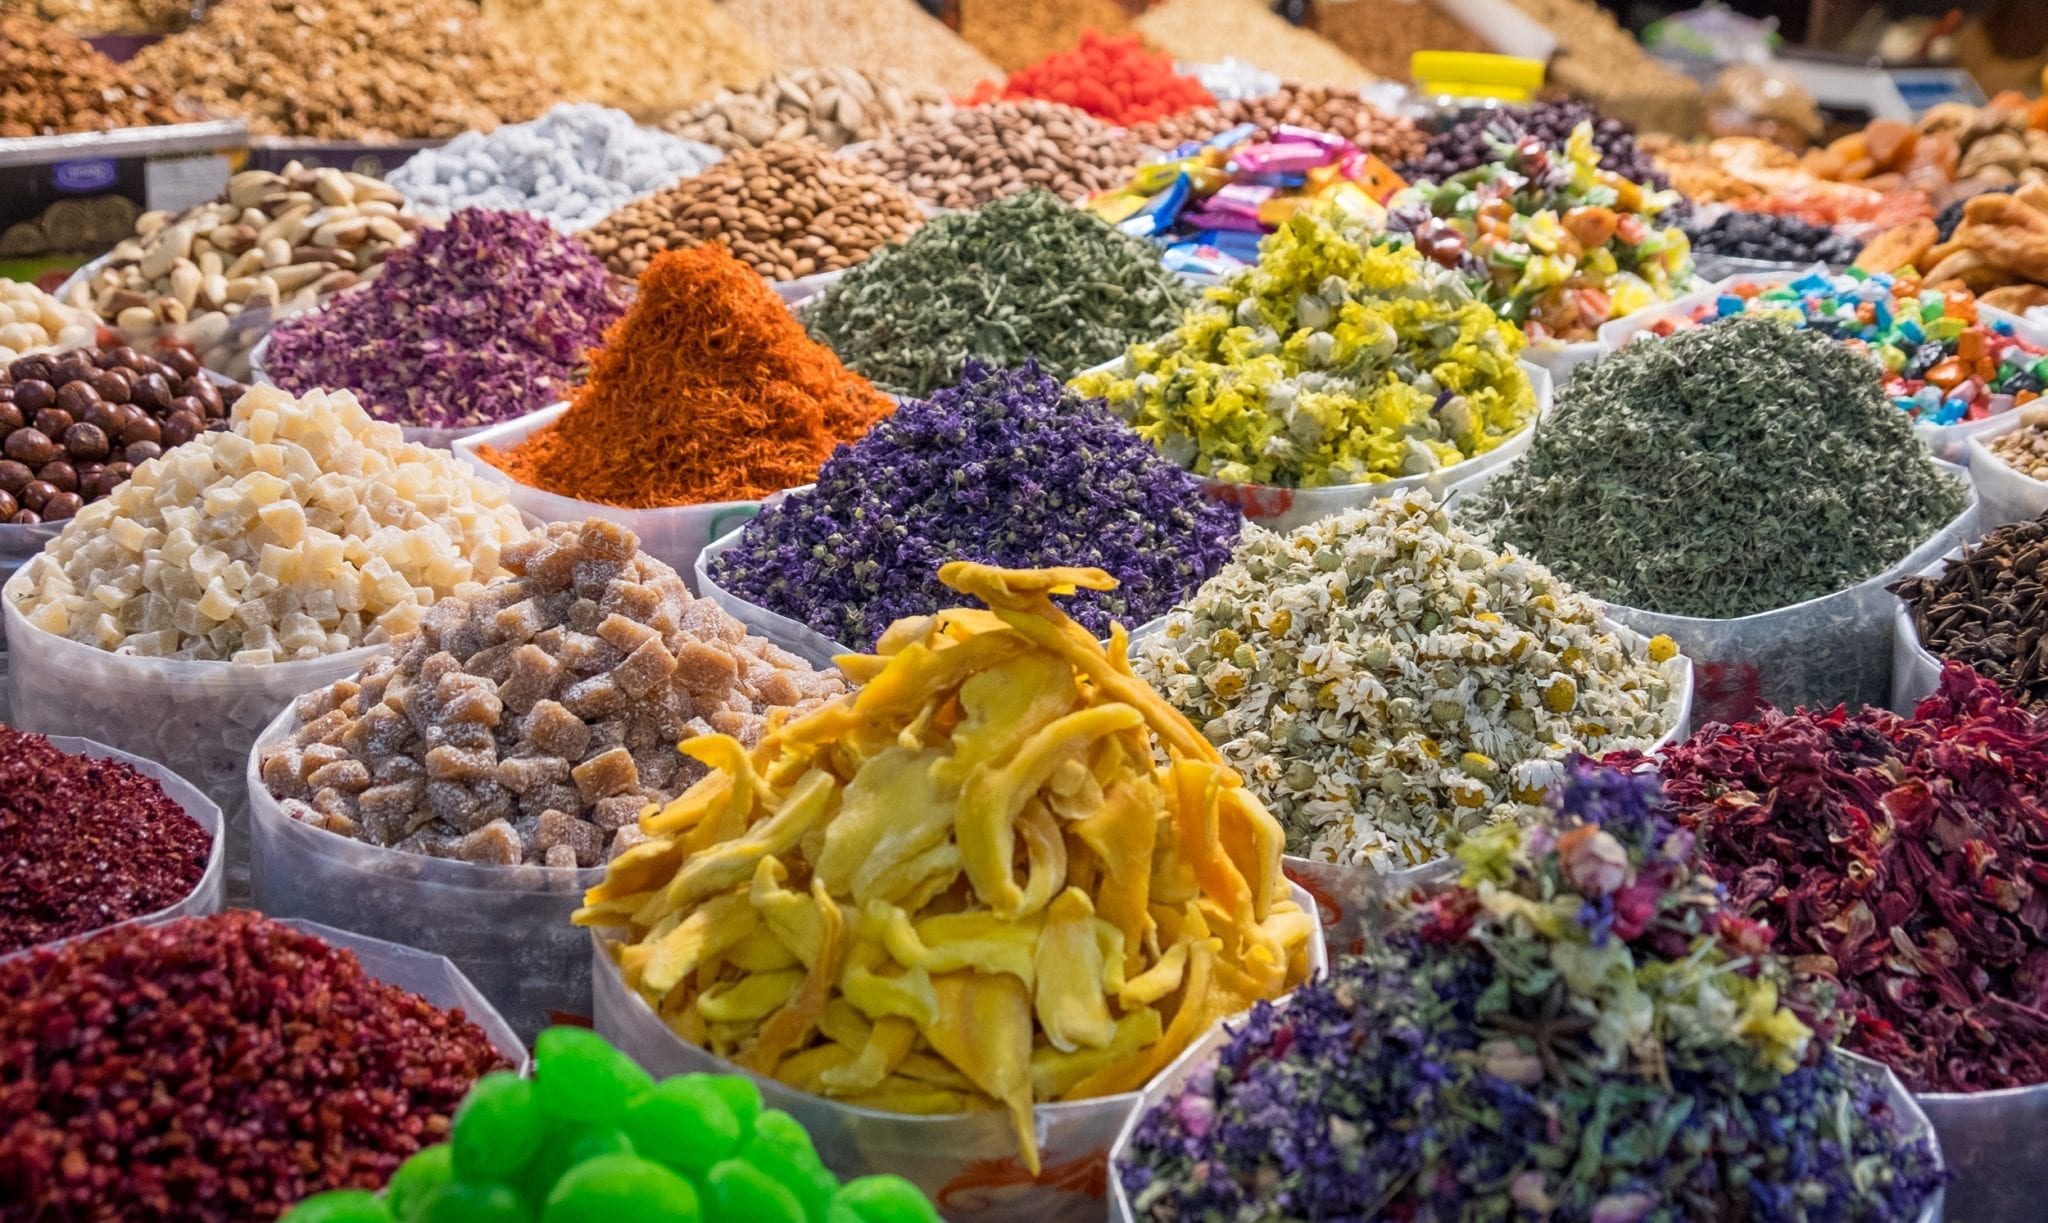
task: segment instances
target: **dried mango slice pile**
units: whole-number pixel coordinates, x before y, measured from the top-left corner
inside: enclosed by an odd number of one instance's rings
[[[1097,569],[1007,570],[957,561],[941,569],[942,582],[987,604],[898,621],[879,640],[876,653],[838,659],[858,691],[767,732],[751,752],[722,734],[688,739],[681,749],[714,771],[639,826],[651,839],[620,855],[575,917],[580,925],[624,928],[615,950],[624,978],[680,1035],[753,1071],[850,1104],[927,1115],[1001,1106],[1013,1116],[1026,1165],[1037,1172],[1032,1105],[1137,1090],[1218,1019],[1283,992],[1306,976],[1314,918],[1293,902],[1281,871],[1282,829],[1194,727],[1131,672],[1121,626],[1106,648],[1054,606],[1049,595],[1115,586]]]

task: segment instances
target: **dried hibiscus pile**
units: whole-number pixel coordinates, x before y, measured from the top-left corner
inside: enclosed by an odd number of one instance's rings
[[[1766,713],[1756,722],[1713,728],[1664,754],[1664,789],[1680,819],[1694,827],[1703,861],[1724,881],[1734,908],[1777,929],[1776,948],[1808,970],[1837,976],[1855,1021],[1845,1045],[1891,1066],[1915,1092],[1978,1092],[2048,1082],[2048,718],[2028,713],[1989,680],[1949,662],[1938,689],[1907,719],[1884,710]]]

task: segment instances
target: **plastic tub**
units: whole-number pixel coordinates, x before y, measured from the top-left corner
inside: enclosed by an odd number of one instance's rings
[[[824,1163],[843,1179],[880,1172],[903,1175],[928,1194],[949,1220],[979,1223],[1045,1223],[1049,1220],[1099,1218],[1105,1206],[1107,1154],[1141,1093],[1125,1093],[1092,1100],[1038,1105],[1033,1112],[1042,1168],[1035,1179],[1022,1163],[1010,1117],[1000,1110],[920,1117],[850,1106],[805,1093],[775,1080],[753,1075],[768,1105],[790,1112],[810,1134]],[[624,982],[599,931],[589,939],[595,977],[596,1029],[658,1078],[680,1073],[744,1074],[748,1072],[678,1037]],[[1309,939],[1311,979],[1328,971],[1327,955],[1320,940]],[[1313,898],[1296,886],[1291,897],[1306,909]]]
[[[1955,1178],[1947,1192],[1950,1217],[1963,1223],[2038,1223],[2045,1213],[2044,1196],[2048,1196],[2048,1083],[2026,1087],[1975,1093],[1918,1093],[1911,1098],[1933,1126],[1944,1160]]]
[[[241,382],[250,379],[250,357],[254,347],[264,339],[275,322],[316,307],[324,297],[297,306],[253,307],[232,315],[212,311],[186,323],[129,331],[118,329],[110,319],[101,323],[121,337],[119,342],[143,348],[164,340],[190,344],[204,367]],[[112,259],[109,253],[80,268],[54,294],[68,304],[80,305],[92,313],[90,284],[95,274]]]
[[[279,918],[286,925],[355,954],[365,971],[373,978],[416,995],[443,1010],[459,1009],[487,1035],[495,1049],[522,1075],[530,1069],[531,1062],[526,1046],[480,991],[444,956],[300,918]]]
[[[1331,515],[1418,488],[1444,499],[1453,487],[1498,470],[1528,450],[1541,420],[1553,406],[1555,381],[1549,369],[1526,358],[1518,362],[1530,380],[1537,402],[1537,420],[1487,452],[1426,474],[1374,482],[1307,489],[1224,482],[1200,475],[1193,476],[1210,498],[1237,507],[1249,522],[1282,533]],[[1126,359],[1119,358],[1074,375],[1122,371]]]
[[[1967,439],[1968,462],[1980,503],[1980,526],[1987,531],[1998,526],[2033,519],[2048,511],[2048,483],[2020,472],[1990,449],[1990,441],[2031,422],[2048,422],[2048,411],[2029,407],[1992,418]]]
[[[770,281],[771,286],[783,302],[794,311],[846,275],[846,268],[814,274],[787,281]]]
[[[442,955],[454,963],[506,1019],[522,1041],[531,1041],[542,1029],[556,1023],[588,1024],[592,1011],[586,935],[569,922],[586,889],[603,880],[604,867],[488,866],[403,852],[346,837],[291,818],[260,780],[261,750],[288,737],[295,719],[289,706],[270,723],[247,756],[246,791],[251,810],[252,874],[255,906],[268,914],[305,918]]]
[[[1892,695],[1891,621],[1897,602],[1885,587],[1899,578],[1922,571],[1930,562],[1976,538],[1976,495],[1973,487],[1963,511],[1901,560],[1851,587],[1786,607],[1726,620],[1669,615],[1609,602],[1607,612],[1615,622],[1647,635],[1671,636],[1695,667],[1692,724],[1731,723],[1749,718],[1766,702],[1779,708],[1881,705]],[[1491,479],[1458,489],[1459,499],[1479,493]],[[1937,466],[1963,480],[1964,469],[1937,460]]]
[[[1140,1094],[1136,1105],[1116,1138],[1110,1154],[1111,1218],[1114,1223],[1136,1223],[1136,1217],[1116,1171],[1124,1161],[1141,1118],[1180,1092],[1196,1074],[1208,1071],[1232,1035],[1227,1020],[1191,1046]],[[1889,1069],[1861,1057],[1844,1054],[1854,1073],[1883,1080],[1889,1102],[1906,1124],[1909,1141],[1925,1135],[1932,1137],[1936,1162],[1945,1165],[1945,1147],[1939,1127],[1930,1123],[1930,1111],[1922,1108],[1925,1097],[1912,1097]],[[1936,1188],[1918,1217],[1918,1223],[1936,1223],[1944,1217],[1944,1190]],[[1959,1210],[1955,1218],[1973,1223],[1990,1218]],[[2038,1219],[2038,1197],[2035,1211],[2023,1217]],[[2028,1113],[2029,1117],[2040,1121],[2041,1113]],[[2022,1168],[2016,1157],[2012,1167]]]
[[[480,456],[479,448],[487,445],[506,451],[536,431],[560,418],[569,408],[565,402],[474,432],[451,442],[451,450],[480,475],[508,489],[513,507],[541,522],[579,522],[594,517],[618,523],[636,532],[642,550],[676,569],[688,583],[693,580],[698,553],[713,540],[738,528],[759,511],[760,501],[729,501],[649,509],[631,509],[572,498],[518,483]]]
[[[1921,644],[1915,623],[1905,601],[1894,596],[1891,709],[1902,715],[1910,716],[1920,700],[1932,694],[1939,684],[1943,662]],[[1931,564],[1914,571],[1912,575],[1939,578],[1950,562],[1960,558],[1962,550],[1958,548],[1950,551]]]
[[[1360,865],[1342,865],[1291,854],[1282,858],[1286,875],[1315,898],[1325,939],[1340,954],[1355,953],[1363,948],[1365,938],[1377,928],[1374,919],[1388,898],[1417,888],[1438,886],[1456,878],[1459,870],[1453,857],[1440,858],[1388,874]],[[1691,660],[1680,654],[1662,665],[1678,692],[1673,725],[1649,750],[1652,755],[1689,735],[1695,681]],[[1620,625],[1605,625],[1624,639],[1648,646],[1638,634]]]
[[[166,795],[207,831],[211,844],[201,877],[186,897],[154,912],[97,927],[70,937],[84,937],[112,927],[220,912],[223,903],[225,856],[222,809],[190,783],[163,765],[87,738],[55,735],[47,736],[54,747],[66,754],[118,761],[159,782]],[[25,954],[37,945],[30,945],[8,955]]]
[[[249,895],[249,813],[244,775],[248,753],[260,732],[300,694],[355,673],[384,646],[367,646],[322,658],[260,666],[237,666],[227,662],[174,660],[109,652],[30,627],[16,605],[25,589],[25,573],[17,573],[0,592],[9,639],[8,693],[15,726],[47,734],[82,735],[153,760],[185,778],[220,807],[224,820],[226,893],[229,903],[244,903]]]
[[[491,426],[483,425],[450,428],[400,425],[404,440],[437,449],[448,450],[456,440],[481,431]],[[259,385],[276,385],[290,393],[289,388],[282,388],[268,373],[265,367],[272,336],[266,334],[248,354],[249,375],[253,383]]]

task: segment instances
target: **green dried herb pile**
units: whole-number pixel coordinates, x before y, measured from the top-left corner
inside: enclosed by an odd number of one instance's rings
[[[811,335],[834,350],[847,365],[890,393],[920,397],[955,382],[968,357],[1008,368],[1034,357],[1042,369],[1060,379],[1120,356],[1127,345],[1169,332],[1194,295],[1192,288],[1161,265],[1159,250],[1040,189],[936,219],[852,269],[804,312]]]
[[[1465,514],[1588,593],[1621,605],[1672,615],[1727,619],[1777,609],[1847,588],[1889,569],[1958,515],[1967,502],[1965,485],[1938,468],[1871,375],[1869,358],[1812,331],[1797,331],[1768,318],[1742,316],[1656,342],[1639,342],[1574,370],[1528,453],[1475,499]]]

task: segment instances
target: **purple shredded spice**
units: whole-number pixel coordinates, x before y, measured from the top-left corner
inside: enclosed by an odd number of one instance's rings
[[[375,418],[416,427],[457,428],[496,423],[561,402],[582,374],[586,352],[624,310],[624,294],[586,245],[527,214],[470,208],[455,211],[444,228],[421,231],[415,244],[392,252],[377,279],[363,289],[338,295],[321,310],[285,321],[272,330],[264,373],[294,395],[316,388],[351,390]]]

